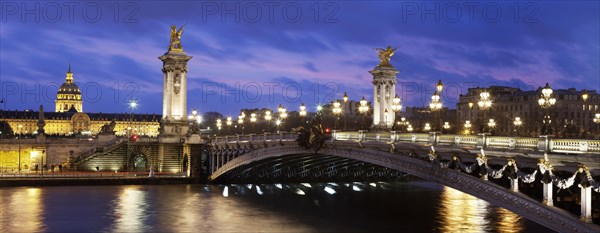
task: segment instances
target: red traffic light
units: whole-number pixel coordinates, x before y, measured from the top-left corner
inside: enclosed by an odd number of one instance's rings
[[[330,133],[331,132],[330,128],[325,128],[325,133]]]
[[[130,141],[137,141],[138,139],[138,135],[132,135],[130,139]]]

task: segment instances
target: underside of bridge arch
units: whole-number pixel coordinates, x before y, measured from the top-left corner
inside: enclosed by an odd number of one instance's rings
[[[271,183],[316,182],[340,182],[363,181],[385,181],[398,180],[404,178],[407,174],[400,171],[362,161],[331,155],[308,153],[302,154],[295,154],[278,157],[272,157],[257,161],[237,167],[220,176],[213,181],[219,183]]]
[[[297,146],[287,145],[257,149],[241,155],[233,159],[214,171],[210,178],[213,181],[222,181],[227,178],[242,178],[247,175],[254,174],[265,177],[269,174],[287,175],[282,169],[292,164],[310,163],[312,167],[337,167],[339,174],[340,169],[360,167],[364,171],[376,171],[391,176],[405,173],[444,185],[469,194],[486,201],[509,210],[558,232],[600,232],[600,227],[594,224],[587,224],[582,222],[574,215],[564,210],[544,205],[539,201],[533,199],[522,193],[514,192],[492,182],[484,180],[456,170],[441,167],[437,165],[420,159],[383,150],[332,146],[321,149],[318,154],[312,154]],[[266,178],[254,183],[267,183]],[[309,177],[314,170],[310,170],[304,177]],[[307,183],[309,179],[300,181]],[[335,162],[334,166],[327,165]]]

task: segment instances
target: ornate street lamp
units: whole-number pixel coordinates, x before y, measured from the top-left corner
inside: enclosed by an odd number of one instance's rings
[[[598,131],[597,128],[598,130],[598,125],[600,125],[600,113],[596,113],[594,118],[593,121],[595,123],[596,127],[596,131]]]
[[[279,128],[282,123],[281,119],[277,119],[275,123],[277,127],[278,132],[279,130]]]
[[[413,130],[413,128],[411,124],[410,123],[407,127],[407,131],[410,132],[414,131]]]
[[[244,134],[245,130],[244,121],[245,115],[246,114],[242,111],[240,115],[238,117],[238,122],[237,120],[238,126],[239,124],[242,129],[242,134]]]
[[[439,112],[442,108],[443,107],[442,105],[440,96],[436,90],[431,97],[431,101],[429,105],[429,107],[434,114],[434,128],[432,129],[437,130],[438,128],[439,130],[438,125],[440,122]],[[441,89],[443,88],[439,88],[441,83],[438,83],[438,89],[442,90]]]
[[[408,120],[407,122],[405,117],[401,117],[400,121],[397,122],[397,126],[398,124],[401,128],[399,129],[402,131],[404,131],[404,130],[409,123]]]
[[[272,119],[272,115],[270,114],[272,114],[270,110],[266,110],[268,111],[265,111],[265,115],[264,118],[266,122],[267,127],[267,131],[271,132],[270,131],[270,122]]]
[[[431,102],[429,106],[431,110],[434,114],[434,117],[433,130],[439,130],[440,128],[441,121],[440,116],[440,110],[443,108],[440,95],[441,96],[443,88],[443,84],[442,83],[440,79],[436,85],[436,90],[432,96],[431,98]]]
[[[230,116],[229,115],[226,119],[226,124],[228,127],[228,131],[229,135],[231,133],[232,117]]]
[[[283,125],[285,120],[287,117],[288,116],[286,108],[282,105],[281,104],[278,106],[278,110],[279,116],[280,124]]]
[[[301,119],[301,123],[300,125],[304,127],[306,125],[306,121],[305,119],[307,115],[306,106],[305,107],[304,103],[301,103],[301,104],[299,108],[300,112],[299,110],[299,115]]]
[[[220,131],[222,126],[222,121],[221,119],[217,119],[216,122],[216,126],[219,132],[220,135]]]
[[[519,136],[519,129],[522,124],[522,122],[520,118],[521,117],[515,117],[515,119],[513,123],[514,123],[515,129],[516,130],[514,130],[517,136]]]
[[[487,119],[487,110],[491,108],[492,104],[492,102],[490,98],[490,93],[485,90],[484,91],[480,93],[480,98],[478,102],[477,102],[479,109],[483,110],[483,114],[484,114],[483,118],[480,122],[480,133],[486,132],[485,131],[484,127],[485,127],[484,123]]]
[[[494,127],[495,129],[496,123],[494,119],[489,119],[488,126],[490,128],[490,132],[493,132]]]
[[[589,96],[589,95],[586,89],[582,90],[582,94],[581,97],[583,101],[583,105],[582,105],[584,112],[584,116],[588,114],[585,113],[586,106],[587,105],[585,105]],[[589,126],[588,128],[589,121],[588,120],[584,120],[583,122],[583,126],[585,130],[584,131],[584,136],[587,137],[588,130]],[[589,110],[591,110],[590,108]]]
[[[367,100],[363,96],[361,100],[359,102],[360,106],[359,107],[359,112],[361,113],[362,117],[360,127],[362,130],[364,127],[365,116],[366,114],[369,110],[369,108]]]
[[[468,135],[471,133],[471,129],[470,131],[472,124],[471,126],[471,122],[468,120],[466,121],[465,122],[464,126],[465,130],[465,134]]]
[[[451,127],[449,123],[450,122],[444,122],[443,128],[446,134],[447,132],[450,128]]]
[[[546,85],[542,90],[542,94],[540,95],[540,99],[538,99],[538,103],[542,109],[545,109],[545,115],[543,119],[543,125],[541,134],[544,135],[550,134],[552,133],[551,124],[551,118],[549,112],[550,108],[556,103],[556,99],[554,98],[553,91],[547,82]]]
[[[189,116],[188,114],[188,121],[190,121],[190,127],[193,127],[193,129],[198,129],[199,131],[199,125],[201,124],[202,120],[202,118],[198,111],[195,109],[194,108]]]
[[[333,102],[333,107],[332,111],[335,117],[336,117],[335,119],[334,126],[334,130],[338,128],[337,127],[339,119],[339,115],[341,114],[342,110],[340,106],[342,105],[340,104],[337,100]]]
[[[251,113],[250,122],[252,123],[253,131],[254,132],[256,132],[256,122],[257,120],[256,115],[257,117],[256,113]]]
[[[442,80],[439,80],[436,86],[437,92],[440,93],[441,93],[443,89],[443,85],[441,81]]]
[[[394,95],[396,96],[392,99],[392,110],[394,113],[394,119],[396,119],[397,115],[397,113],[401,111],[402,108],[401,101],[400,97],[398,95]]]
[[[431,127],[429,123],[426,123],[424,127],[424,132],[427,132],[431,130]]]
[[[344,92],[344,95],[342,99],[343,99],[344,105],[344,109],[348,109],[349,110],[347,105],[349,98],[346,92]],[[344,131],[347,131],[347,115],[349,114],[344,114]]]

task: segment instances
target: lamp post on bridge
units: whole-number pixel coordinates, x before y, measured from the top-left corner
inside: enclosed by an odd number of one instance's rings
[[[279,131],[279,126],[280,124],[282,129],[285,125],[285,120],[287,117],[288,116],[286,108],[282,105],[280,104],[278,107],[279,118],[279,122],[278,129]]]
[[[366,114],[369,110],[369,108],[367,100],[363,96],[361,100],[358,102],[360,103],[359,110],[360,114],[361,112],[362,117],[360,127],[361,130],[364,129],[364,125],[365,117]]]
[[[542,94],[540,95],[540,99],[538,99],[538,104],[539,104],[541,108],[545,110],[545,115],[543,119],[543,124],[541,132],[542,135],[545,135],[552,134],[551,119],[550,114],[549,112],[551,107],[556,104],[556,100],[554,97],[552,88],[550,87],[548,83],[546,83],[546,86],[541,90]]]
[[[480,133],[485,133],[485,121],[488,120],[487,117],[487,111],[491,108],[492,104],[492,102],[490,98],[490,93],[485,90],[484,91],[480,93],[480,99],[477,104],[478,104],[479,109],[483,110],[483,118],[480,122],[480,127],[479,129]],[[489,130],[491,131],[491,127]]]
[[[341,104],[340,105],[339,101],[335,100],[333,103],[333,107],[332,111],[334,115],[335,118],[334,127],[333,127],[335,131],[338,128],[339,116],[341,114],[342,110],[340,106]]]
[[[435,131],[440,130],[441,119],[440,118],[440,112],[443,106],[441,100],[441,94],[443,89],[443,85],[441,81],[442,80],[439,80],[436,86],[436,90],[431,97],[431,101],[429,106],[431,110],[434,114],[434,118],[433,129]]]
[[[347,110],[345,114],[344,112],[344,131],[347,131],[347,116],[349,112],[350,112],[347,104],[348,102],[349,97],[348,96],[346,92],[344,92],[344,95],[342,99],[343,99],[344,105],[344,109]]]
[[[270,132],[270,122],[272,118],[272,117],[271,113],[272,114],[270,110],[267,110],[266,109],[264,118],[266,122],[267,132]]]
[[[242,111],[240,115],[238,117],[238,124],[241,128],[242,129],[242,133],[243,135],[245,130],[244,123],[245,113]]]
[[[304,126],[306,125],[306,121],[305,118],[307,114],[306,107],[304,104],[305,103],[302,103],[299,108],[300,109],[299,114],[300,118],[301,116],[301,121],[302,121],[301,125]]]
[[[252,129],[253,133],[256,133],[256,125],[257,117],[256,119],[257,114],[255,113],[251,113],[250,120],[250,121],[252,125]]]
[[[217,119],[216,121],[216,125],[218,132],[219,136],[220,135],[222,127],[222,121],[221,119]]]
[[[392,101],[392,111],[394,112],[394,122],[397,118],[397,113],[401,111],[402,107],[401,100],[399,96],[397,95],[396,94]],[[395,129],[397,124],[396,123],[395,125],[393,121],[393,128],[392,126],[393,131]]]
[[[582,89],[582,93],[581,97],[583,102],[584,117],[583,126],[584,131],[583,138],[587,138],[589,130],[588,128],[589,122],[589,120],[585,120],[585,116],[588,115],[585,113],[587,98],[588,100],[589,94],[588,95],[587,90],[584,89],[583,91]]]
[[[231,116],[227,116],[226,120],[226,124],[228,127],[228,134],[232,134],[231,133],[232,117]]]

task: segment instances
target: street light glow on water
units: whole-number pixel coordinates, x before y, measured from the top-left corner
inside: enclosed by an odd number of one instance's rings
[[[250,184],[257,192],[248,192],[248,185],[151,185],[93,186],[27,188],[23,187],[5,188],[0,189],[0,210],[3,215],[0,221],[1,232],[80,232],[84,231],[119,232],[194,232],[198,231],[225,232],[381,232],[550,232],[545,228],[504,209],[493,206],[484,201],[458,191],[428,182],[379,182],[379,186],[387,188],[372,188],[370,183],[354,182],[347,186],[341,183],[310,183],[311,189],[302,184]]]

